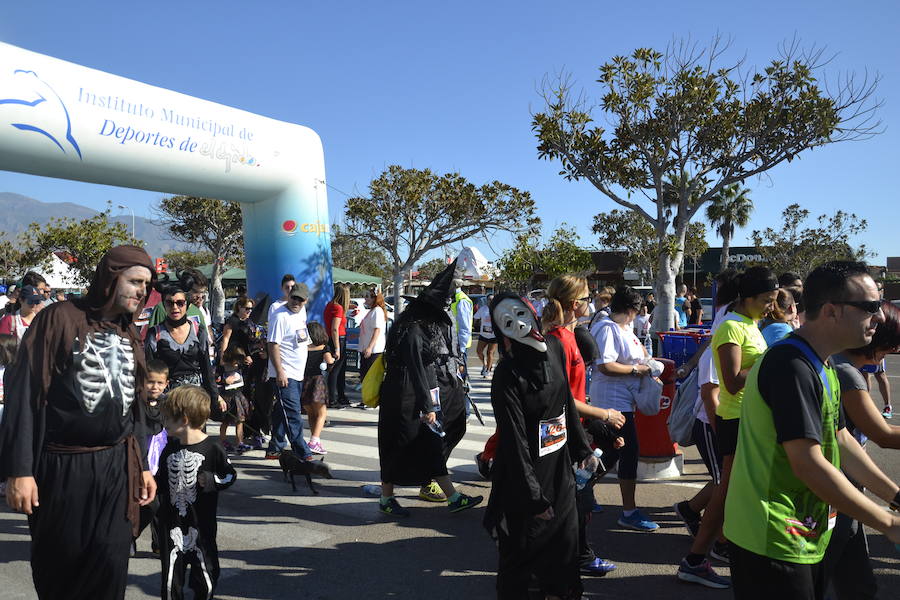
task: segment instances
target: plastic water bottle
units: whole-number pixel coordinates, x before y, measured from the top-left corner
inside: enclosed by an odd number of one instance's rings
[[[603,453],[600,448],[596,448],[590,456],[586,460],[586,466],[575,469],[575,474],[576,490],[582,490],[588,482],[594,475],[600,463],[600,458],[602,457]]]
[[[437,417],[434,423],[430,423],[426,421],[424,421],[426,425],[431,431],[437,435],[442,438],[446,435],[443,429],[442,425],[440,421],[440,411],[436,411]],[[426,413],[424,412],[419,415],[423,417]]]
[[[381,486],[372,484],[362,485],[363,492],[366,496],[373,497],[381,497]]]

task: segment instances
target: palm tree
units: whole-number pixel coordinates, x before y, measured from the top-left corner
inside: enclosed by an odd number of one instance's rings
[[[750,190],[746,188],[740,189],[738,183],[724,187],[706,208],[706,216],[712,227],[715,228],[722,240],[722,250],[720,270],[725,270],[728,265],[730,241],[734,234],[735,226],[744,227],[748,224],[753,205],[749,195]]]

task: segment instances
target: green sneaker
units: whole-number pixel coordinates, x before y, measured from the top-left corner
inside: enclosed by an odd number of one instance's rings
[[[410,511],[401,506],[394,497],[391,497],[386,504],[379,501],[379,509],[381,513],[391,516],[400,517],[410,517]]]
[[[483,496],[469,496],[461,493],[457,500],[449,502],[448,505],[451,513],[459,512],[476,506],[483,501]]]
[[[436,482],[433,481],[421,487],[419,494],[419,498],[426,501],[438,503],[447,501],[447,497]]]

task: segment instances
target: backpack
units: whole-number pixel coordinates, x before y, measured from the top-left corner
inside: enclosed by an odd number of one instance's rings
[[[698,392],[699,369],[694,369],[678,388],[667,423],[670,439],[681,446],[686,447],[696,444],[692,434],[694,421],[696,417],[695,405]]]
[[[385,365],[382,353],[374,361],[367,372],[363,380],[361,393],[364,405],[370,408],[375,408],[379,405],[380,399],[380,391],[385,375]]]

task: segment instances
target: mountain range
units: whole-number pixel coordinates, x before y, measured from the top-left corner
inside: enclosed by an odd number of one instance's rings
[[[0,192],[0,239],[14,240],[19,234],[24,232],[33,221],[41,225],[47,224],[53,217],[67,217],[77,220],[87,219],[99,213],[98,211],[72,202],[52,203],[43,202],[23,195],[7,192]],[[144,217],[136,216],[134,221],[135,237],[144,242],[144,246],[151,257],[158,257],[171,250],[183,250],[191,247],[187,244],[171,239],[165,228]],[[130,230],[131,226],[131,214],[111,216],[110,220],[124,223]]]

